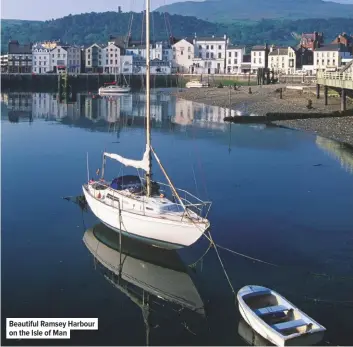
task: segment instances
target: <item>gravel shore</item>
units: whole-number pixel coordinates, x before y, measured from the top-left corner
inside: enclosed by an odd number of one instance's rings
[[[265,115],[272,112],[281,113],[330,113],[340,110],[340,97],[329,97],[327,106],[324,105],[323,94],[320,99],[316,99],[315,88],[308,87],[301,91],[285,89],[286,85],[278,85],[255,86],[251,86],[252,94],[249,94],[249,87],[243,85],[237,90],[226,88],[197,88],[187,89],[174,93],[178,97],[188,100],[211,105],[229,108],[236,110],[245,115]],[[273,123],[277,125],[307,131],[353,145],[353,115],[349,117],[293,120],[279,121]],[[353,110],[353,104],[347,100],[347,110]],[[310,98],[312,101],[312,109],[310,110],[306,107]],[[280,98],[279,88],[283,88],[282,100]]]

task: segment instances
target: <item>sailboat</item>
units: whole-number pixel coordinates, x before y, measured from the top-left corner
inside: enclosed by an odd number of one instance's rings
[[[138,241],[123,236],[120,241],[116,233],[101,223],[91,228],[86,230],[83,237],[83,242],[102,270],[106,279],[116,288],[131,299],[135,304],[141,308],[146,327],[146,339],[148,339],[150,325],[149,316],[155,302],[159,308],[161,306],[159,300],[169,304],[172,311],[177,312],[177,316],[180,316],[182,309],[193,312],[203,321],[206,317],[203,301],[185,266],[176,251],[169,251],[154,248]]]
[[[202,200],[187,191],[175,188],[154,149],[151,140],[150,91],[150,32],[149,28],[150,16],[150,0],[146,0],[146,119],[146,146],[142,160],[133,160],[114,153],[104,152],[100,179],[96,180],[87,178],[88,182],[82,186],[83,192],[89,207],[95,216],[110,228],[158,247],[169,249],[176,249],[189,246],[196,242],[210,228],[210,223],[207,218],[212,202]],[[145,174],[145,178],[130,175],[118,177],[110,181],[104,180],[104,173],[107,158],[115,160],[124,165],[143,170]],[[168,184],[152,181],[152,153],[163,173]],[[167,196],[166,190],[171,191],[171,196]],[[87,172],[88,170],[88,156],[87,158]]]
[[[125,76],[123,74],[124,80],[124,84],[116,84],[106,85],[102,87],[101,86],[98,90],[99,95],[110,95],[119,94],[128,93],[131,91],[131,87],[130,86],[126,80]],[[115,80],[116,82],[116,78],[115,76]]]

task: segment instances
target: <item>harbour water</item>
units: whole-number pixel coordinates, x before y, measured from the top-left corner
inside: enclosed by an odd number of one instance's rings
[[[85,154],[89,153],[90,176],[94,177],[101,164],[103,150],[138,159],[143,153],[145,141],[144,94],[135,94],[104,99],[90,94],[76,94],[70,103],[60,102],[55,94],[2,93],[1,113],[2,141],[2,279],[2,317],[99,318],[99,331],[71,331],[71,340],[5,340],[5,318],[2,322],[2,344],[23,345],[144,345],[246,345],[242,336],[251,334],[241,320],[234,296],[213,249],[195,266],[191,266],[207,249],[209,241],[203,240],[173,256],[173,266],[156,250],[150,250],[145,254],[132,247],[131,262],[146,269],[146,280],[157,279],[152,284],[156,286],[149,296],[151,310],[148,314],[112,280],[112,274],[97,261],[83,239],[92,229],[101,230],[98,220],[89,212],[61,197],[81,195],[81,185],[87,181]],[[215,243],[235,251],[280,266],[276,267],[219,250],[235,292],[248,283],[272,287],[328,329],[321,345],[352,345],[353,275],[353,151],[333,141],[298,131],[260,125],[231,125],[223,122],[227,109],[178,100],[160,90],[152,95],[153,146],[176,186],[193,192],[213,202],[210,217]],[[164,299],[177,290],[186,298],[201,299],[204,305],[205,316]],[[108,161],[106,177],[114,178],[121,174],[136,173],[133,169],[123,168],[117,163]],[[135,276],[134,293],[142,290],[137,284],[141,273],[131,269],[130,276]],[[155,164],[154,179],[161,179],[162,175]],[[103,230],[102,240],[110,233]],[[120,260],[117,251],[116,266]]]

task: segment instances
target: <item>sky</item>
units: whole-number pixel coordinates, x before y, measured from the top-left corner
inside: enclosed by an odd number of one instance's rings
[[[46,0],[1,0],[1,18],[8,19],[46,20],[60,18],[69,14],[77,14],[87,12],[95,12],[116,11],[119,5],[121,6],[123,12],[136,11],[138,12],[143,10],[145,5],[144,0],[61,0],[57,2],[53,2]],[[160,6],[176,2],[186,1],[184,0],[151,0],[152,10]],[[349,4],[353,4],[353,0],[332,0],[339,2]],[[192,0],[195,1],[203,1],[201,0]]]
[[[10,19],[46,20],[60,18],[69,14],[77,14],[87,12],[95,12],[116,11],[119,5],[121,6],[123,12],[135,11],[139,12],[143,10],[145,5],[145,0],[62,0],[53,2],[46,0],[1,0],[1,18]],[[175,2],[186,1],[184,0],[151,0],[151,8],[152,10],[161,6]],[[192,0],[195,1],[202,1],[200,0]]]

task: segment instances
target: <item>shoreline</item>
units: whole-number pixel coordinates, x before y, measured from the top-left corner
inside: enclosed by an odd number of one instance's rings
[[[324,106],[324,98],[322,94],[318,100],[315,94],[315,87],[304,86],[302,90],[295,90],[285,89],[289,85],[279,84],[274,85],[250,86],[252,94],[249,94],[249,87],[242,86],[237,90],[226,88],[193,88],[171,93],[177,97],[194,102],[203,103],[209,105],[222,107],[232,110],[241,114],[264,116],[268,113],[299,113],[303,114],[318,113],[327,114],[340,111],[340,98],[333,96],[328,98],[328,105]],[[327,117],[323,118],[273,121],[272,124],[279,126],[308,132],[325,137],[353,146],[353,115],[342,117]],[[347,100],[347,110],[353,112],[353,103]],[[310,111],[307,107],[309,98],[312,102],[312,108]],[[282,99],[280,99],[280,89],[283,88]]]

